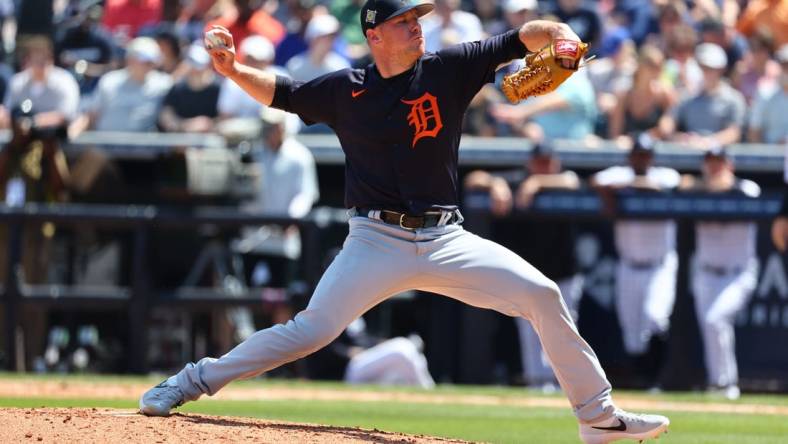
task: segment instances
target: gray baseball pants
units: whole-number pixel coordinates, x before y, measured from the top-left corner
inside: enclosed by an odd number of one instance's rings
[[[365,217],[353,217],[350,221],[350,230],[342,249],[320,280],[307,307],[288,322],[259,331],[218,359],[208,358],[189,364],[177,374],[177,381],[187,400],[194,400],[205,394],[212,395],[235,379],[249,378],[310,354],[330,343],[355,319],[376,305],[395,294],[415,289],[442,294],[476,307],[493,309],[509,316],[520,316],[529,320],[540,337],[544,350],[554,367],[557,378],[580,422],[593,422],[610,416],[615,408],[610,395],[611,387],[594,352],[579,334],[556,284],[520,257],[502,246],[466,231],[459,225],[447,225],[423,229],[407,230]]]

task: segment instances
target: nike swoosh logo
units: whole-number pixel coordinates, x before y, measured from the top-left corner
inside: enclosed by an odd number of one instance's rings
[[[600,430],[615,431],[626,431],[627,428],[625,423],[619,418],[618,421],[619,421],[618,425],[610,427],[596,427],[592,426],[591,428]]]
[[[366,92],[367,89],[362,89],[357,91],[352,89],[351,94],[353,98],[356,98],[365,92]]]

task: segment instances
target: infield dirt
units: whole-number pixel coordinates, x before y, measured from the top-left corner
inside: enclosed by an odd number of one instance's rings
[[[167,418],[148,418],[130,410],[83,408],[49,408],[19,409],[0,409],[0,443],[61,443],[68,442],[91,443],[184,443],[207,442],[228,443],[376,443],[389,444],[400,443],[429,444],[464,443],[462,441],[420,436],[415,436],[364,429],[272,421],[235,417],[220,417],[198,414],[174,414]]]

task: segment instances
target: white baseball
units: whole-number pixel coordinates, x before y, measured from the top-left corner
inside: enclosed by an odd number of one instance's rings
[[[219,47],[226,47],[225,41],[216,31],[210,30],[205,35],[205,39],[207,43],[207,49]]]

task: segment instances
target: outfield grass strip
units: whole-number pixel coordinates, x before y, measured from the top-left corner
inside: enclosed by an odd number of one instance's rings
[[[387,402],[445,405],[503,406],[523,407],[570,408],[568,401],[562,397],[543,397],[524,391],[522,396],[504,396],[426,391],[415,392],[383,391],[356,387],[346,389],[315,386],[307,383],[304,387],[293,386],[227,387],[214,397],[202,399],[225,401],[270,401],[279,400]],[[121,399],[135,399],[150,386],[141,383],[119,384],[81,380],[58,381],[36,380],[0,380],[0,398],[48,398],[63,399],[70,398]],[[719,403],[663,400],[656,397],[642,397],[625,394],[615,396],[617,404],[622,408],[640,411],[665,411],[788,416],[788,406],[723,402]]]

